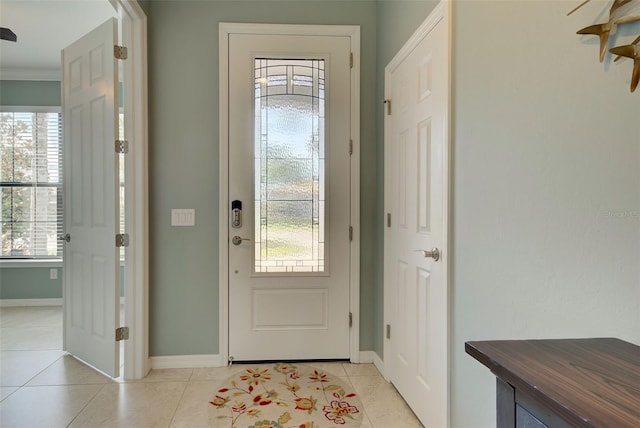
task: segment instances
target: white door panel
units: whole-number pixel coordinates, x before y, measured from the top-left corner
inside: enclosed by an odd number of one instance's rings
[[[65,244],[64,261],[64,299],[65,303],[64,342],[65,350],[113,377],[119,376],[119,354],[114,330],[119,325],[119,252],[115,245],[115,236],[119,231],[119,200],[118,165],[114,146],[117,135],[118,104],[117,99],[117,68],[113,46],[117,44],[117,20],[111,19],[93,31],[63,50],[63,111],[65,207],[64,229],[71,239]]]
[[[391,306],[387,312],[387,321],[391,326],[391,336],[386,344],[390,349],[388,356],[389,378],[425,426],[437,428],[446,427],[448,423],[448,357],[446,253],[446,168],[448,96],[448,21],[443,18],[433,25],[403,58],[387,69],[387,92],[392,103],[392,113],[387,122],[387,150],[386,205],[392,220],[385,234],[385,288],[391,298],[385,303]],[[423,252],[439,249],[439,259]]]
[[[349,221],[350,217],[350,158],[349,154],[351,74],[349,63],[351,38],[339,36],[308,36],[229,34],[229,201],[242,201],[242,226],[229,228],[229,357],[238,360],[349,358],[350,259]],[[244,240],[232,243],[234,235]],[[308,111],[315,112],[310,116],[299,112]],[[304,144],[293,142],[304,138]]]

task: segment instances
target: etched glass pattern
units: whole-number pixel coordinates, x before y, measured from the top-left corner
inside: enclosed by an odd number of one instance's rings
[[[324,141],[325,99],[324,60],[301,60],[255,59],[255,156],[254,163],[255,231],[254,268],[257,273],[292,272],[325,272],[325,242],[324,233],[325,211],[325,145]]]

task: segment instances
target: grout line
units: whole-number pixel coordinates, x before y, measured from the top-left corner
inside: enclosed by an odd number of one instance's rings
[[[186,382],[183,390],[179,400],[178,401],[175,409],[174,410],[168,425],[168,427],[171,427],[173,423],[177,413],[177,411],[182,403],[184,399],[186,392],[187,387],[189,386],[189,382]]]
[[[71,420],[67,425],[67,427],[71,426],[73,423],[78,417],[96,398],[104,388],[107,384],[103,384],[96,392],[92,398],[85,404]]]
[[[20,388],[26,387],[28,383],[35,379],[35,378],[41,374],[50,367],[65,356],[64,350],[63,352],[62,350],[63,354],[55,360],[26,381],[24,384],[19,387]],[[37,351],[20,351],[23,352],[39,352]]]
[[[3,388],[15,388],[15,390],[13,391],[2,399],[1,401],[0,399],[0,403],[3,402],[12,395],[20,389],[22,387],[8,386],[3,386]]]

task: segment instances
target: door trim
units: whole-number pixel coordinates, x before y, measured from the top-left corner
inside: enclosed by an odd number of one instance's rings
[[[141,379],[150,371],[149,349],[148,300],[149,259],[148,236],[148,107],[147,62],[147,17],[136,0],[108,0],[119,14],[119,23],[122,29],[123,44],[128,47],[129,57],[123,64],[123,74],[125,81],[123,97],[126,125],[124,138],[130,142],[129,161],[125,163],[125,173],[128,178],[128,184],[125,188],[126,195],[125,216],[130,242],[127,252],[127,262],[124,269],[125,291],[125,319],[130,331],[130,338],[125,344],[123,375],[125,379]]]
[[[219,354],[224,363],[228,362],[229,352],[229,274],[228,270],[229,256],[228,251],[229,213],[228,176],[229,170],[228,166],[229,156],[228,123],[229,119],[228,98],[229,34],[282,34],[287,35],[346,36],[350,37],[353,56],[353,66],[351,72],[351,135],[353,143],[353,152],[351,158],[351,177],[350,182],[351,198],[350,221],[353,228],[353,239],[350,246],[350,311],[354,320],[350,332],[350,361],[357,364],[360,359],[359,333],[360,329],[360,311],[359,307],[360,291],[360,154],[360,26],[254,24],[246,23],[219,23],[219,146],[220,169],[219,182],[219,330]]]
[[[450,223],[451,188],[451,108],[452,78],[451,74],[452,48],[452,0],[441,0],[430,14],[393,58],[385,68],[385,100],[391,99],[391,74],[411,53],[416,47],[434,28],[438,23],[444,19],[447,25],[446,51],[448,56],[446,77],[447,83],[444,133],[446,146],[443,152],[443,237],[444,241],[441,250],[441,263],[443,263],[443,285],[447,290],[446,314],[444,319],[447,340],[446,349],[447,416],[450,412],[451,352],[451,329],[450,325],[451,313],[450,267],[449,260],[452,253],[450,247]],[[389,270],[385,263],[384,286],[384,325],[390,324],[396,315],[392,312],[396,302],[396,296],[392,278],[387,277]],[[392,208],[389,198],[391,191],[389,182],[390,172],[390,165],[385,161],[384,176],[384,213],[390,213]],[[384,111],[384,158],[389,160],[391,149],[390,116]],[[384,346],[383,355],[385,380],[390,381],[391,365],[391,347],[388,339],[384,336]],[[384,260],[388,259],[390,249],[385,239],[384,250]],[[385,223],[385,237],[388,228]]]

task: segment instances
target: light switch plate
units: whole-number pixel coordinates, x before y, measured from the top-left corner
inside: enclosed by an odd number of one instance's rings
[[[171,226],[195,226],[195,209],[171,209]]]

